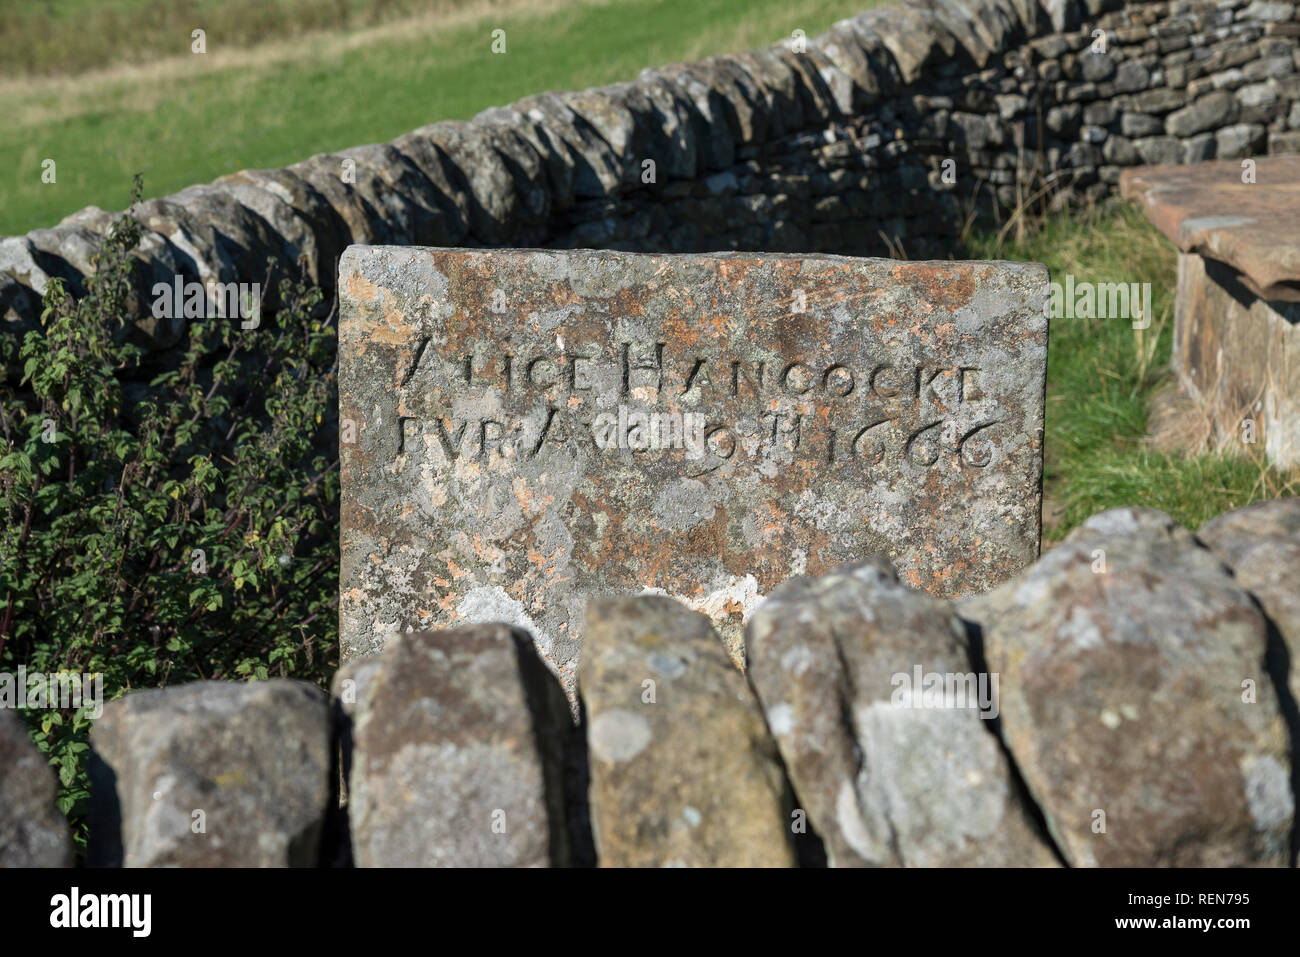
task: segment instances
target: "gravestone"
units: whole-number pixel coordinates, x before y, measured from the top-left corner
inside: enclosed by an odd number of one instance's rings
[[[595,251],[471,250],[351,246],[340,263],[341,635],[343,660],[375,652],[393,633],[502,620],[526,627],[572,697],[585,606],[589,596],[646,592],[671,594],[711,618],[739,664],[744,622],[763,596],[792,575],[814,575],[873,553],[889,555],[904,583],[941,597],[981,593],[1034,560],[1039,545],[1047,274],[1042,265],[986,262],[935,263],[776,254],[646,255]]]

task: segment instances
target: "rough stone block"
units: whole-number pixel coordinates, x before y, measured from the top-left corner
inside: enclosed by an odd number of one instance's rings
[[[586,612],[587,641],[581,668],[581,693],[587,719],[592,829],[599,861],[604,866],[793,866],[792,803],[775,747],[754,694],[731,662],[706,618],[661,595],[594,600]]]
[[[1268,622],[1218,559],[1164,513],[1141,509],[1117,509],[1093,516],[1021,576],[989,594],[958,604],[960,612],[981,625],[988,669],[1000,675],[1001,720],[1005,742],[1062,853],[1072,866],[1287,866],[1293,810],[1287,729],[1266,662]]]
[[[1184,137],[1232,123],[1240,106],[1232,94],[1225,91],[1218,91],[1206,95],[1189,105],[1170,114],[1166,119],[1166,129],[1169,134],[1176,137]]]
[[[316,866],[330,794],[331,715],[323,692],[301,682],[275,679],[253,683],[202,681],[170,688],[135,692],[106,705],[92,732],[90,834],[87,860],[93,866],[257,866]]]
[[[360,867],[503,867],[563,865],[571,860],[563,769],[571,721],[561,688],[537,656],[528,637],[500,624],[407,635],[357,668],[341,670],[336,687],[353,680],[354,701],[347,709],[348,812],[354,861]]]
[[[759,695],[798,800],[823,843],[831,866],[1055,866],[1056,858],[1021,797],[1018,784],[992,727],[997,717],[997,677],[978,671],[967,654],[964,626],[946,603],[904,588],[884,560],[843,567],[821,578],[795,578],[777,589],[748,624],[749,676]]]
[[[1196,532],[1197,537],[1232,569],[1236,581],[1256,598],[1274,629],[1283,648],[1270,648],[1275,686],[1286,688],[1292,702],[1300,701],[1300,588],[1295,587],[1297,572],[1300,568],[1300,497],[1256,503],[1211,519]],[[1292,737],[1293,770],[1300,755],[1300,737]]]
[[[27,727],[17,715],[6,710],[0,710],[0,868],[40,867],[64,867],[72,864],[73,856],[68,824],[56,806],[56,780],[47,758],[40,753],[32,742]]]

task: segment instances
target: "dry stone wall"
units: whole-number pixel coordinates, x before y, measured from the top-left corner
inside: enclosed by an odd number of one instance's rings
[[[1300,151],[1300,9],[1290,0],[909,0],[843,21],[818,38],[791,39],[754,52],[644,70],[634,81],[578,92],[542,93],[462,122],[438,122],[382,144],[322,154],[283,169],[245,170],[144,204],[137,334],[148,346],[167,347],[179,339],[184,321],[155,319],[147,308],[156,282],[259,282],[270,259],[283,266],[304,258],[311,278],[332,289],[337,259],[348,244],[594,247],[633,251],[763,250],[928,257],[946,255],[971,213],[1004,211],[1025,200],[1090,201],[1112,193],[1125,166]],[[91,206],[52,228],[0,240],[0,312],[10,330],[33,322],[49,276],[79,284],[114,215]]]
[[[624,594],[588,604],[576,718],[528,633],[500,622],[400,636],[381,653],[349,662],[335,676],[332,699],[296,681],[210,682],[133,693],[108,704],[93,730],[89,863],[102,866],[590,866],[1284,866],[1294,862],[1300,635],[1300,498],[1262,503],[1217,517],[1194,534],[1158,511],[1124,508],[1097,514],[1006,585],[975,598],[948,601],[911,590],[879,555],[781,585],[756,610],[746,631],[746,672],[735,666],[707,618],[668,596]],[[54,776],[12,716],[0,715],[0,867],[69,863],[68,827],[53,808]]]
[[[570,722],[559,683],[516,629],[488,623],[454,635],[410,634],[339,672],[332,699],[298,682],[203,683],[131,694],[109,705],[94,729],[89,864],[515,864],[912,865],[1285,865],[1295,858],[1299,506],[1288,499],[1234,512],[1192,534],[1158,512],[1124,509],[1096,516],[1039,561],[988,595],[952,602],[906,589],[881,557],[782,585],[753,615],[745,636],[747,673],[734,668],[706,619],[664,596],[629,596],[592,603],[578,676],[579,718]],[[328,289],[347,245],[602,247],[638,251],[751,250],[925,255],[945,252],[973,203],[989,212],[1043,190],[1063,203],[1107,196],[1126,165],[1293,151],[1300,147],[1300,22],[1295,4],[1273,0],[915,0],[850,19],[809,43],[645,71],[635,82],[576,93],[541,94],[462,123],[437,123],[387,143],[316,157],[282,170],[245,171],[144,204],[137,337],[157,350],[178,342],[184,321],[153,319],[147,304],[155,282],[251,282],[298,259]],[[53,774],[12,715],[0,714],[0,865],[69,863],[67,823],[53,810]],[[79,284],[114,214],[88,208],[54,228],[0,240],[0,310],[10,331],[32,324],[51,275]]]

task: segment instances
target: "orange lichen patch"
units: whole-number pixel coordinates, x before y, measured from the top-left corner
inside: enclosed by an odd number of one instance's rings
[[[928,302],[945,309],[951,310],[968,305],[977,287],[976,269],[968,266],[954,270],[945,264],[925,263],[899,263],[893,270],[895,278],[900,282],[916,286]]]
[[[554,496],[545,494],[538,495],[537,490],[530,485],[526,479],[519,477],[512,481],[512,491],[525,514],[532,514],[540,510],[544,511],[554,500]],[[545,476],[540,476],[540,481],[545,482]]]
[[[475,554],[478,558],[486,562],[490,562],[494,560],[500,552],[496,546],[486,541],[481,533],[474,533],[471,539],[472,547]]]
[[[725,283],[735,285],[743,284],[747,275],[756,264],[756,259],[734,257],[729,259],[720,260],[718,268],[719,277]]]
[[[382,294],[381,305],[382,321],[377,321],[373,318],[365,323],[362,335],[358,339],[357,348],[363,350],[368,346],[376,343],[386,345],[404,345],[409,344],[416,331],[415,327],[406,321],[404,313],[390,295]],[[354,275],[347,282],[348,287],[366,280]]]
[[[371,303],[379,300],[381,292],[378,286],[360,273],[352,273],[347,276],[344,286],[348,295],[358,302]]]
[[[689,350],[699,347],[705,342],[715,342],[714,337],[705,335],[705,331],[716,331],[713,325],[703,322],[698,318],[677,310],[663,321],[663,336],[674,344],[675,350]]]
[[[552,306],[561,307],[574,305],[584,302],[583,298],[566,283],[554,283],[549,288],[549,298]]]

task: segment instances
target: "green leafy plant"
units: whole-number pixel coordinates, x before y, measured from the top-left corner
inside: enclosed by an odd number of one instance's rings
[[[148,352],[131,343],[127,319],[139,226],[128,212],[105,239],[82,296],[52,280],[44,298],[42,330],[29,332],[21,344],[0,340],[4,377],[0,379],[0,671],[101,673],[106,700],[133,689],[197,680],[294,676],[323,683],[337,664],[337,583],[336,332],[319,292],[298,279],[279,279],[276,313],[254,329],[242,329],[239,318],[190,319],[187,339],[170,350]],[[84,842],[88,711],[51,708],[28,713],[34,739],[59,772],[61,807]]]

